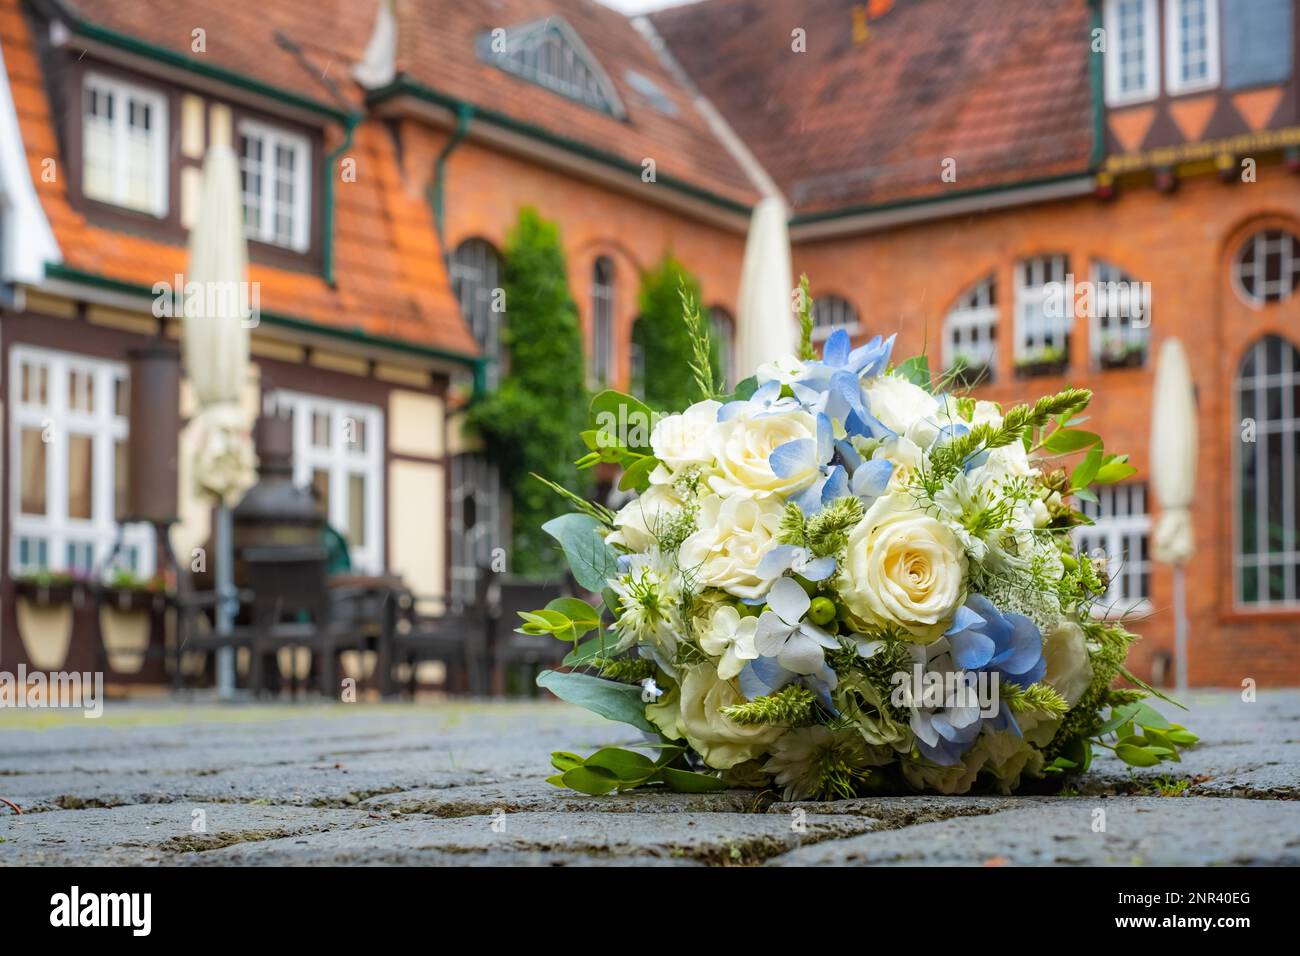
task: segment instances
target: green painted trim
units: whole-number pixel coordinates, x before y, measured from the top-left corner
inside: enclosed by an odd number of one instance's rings
[[[322,271],[324,280],[332,286],[336,285],[334,266],[335,228],[335,192],[336,188],[335,163],[344,151],[351,147],[356,128],[364,118],[361,114],[351,114],[345,121],[345,132],[343,141],[337,148],[326,155],[324,163],[322,240]]]
[[[65,15],[66,24],[74,34],[126,52],[141,56],[266,97],[273,100],[341,122],[347,122],[349,113],[338,107],[255,80],[241,74],[197,60],[176,51],[162,47],[90,22],[70,14],[62,4]]]
[[[1089,174],[1090,169],[1082,168],[1076,172],[1042,178],[1023,180],[946,194],[939,196],[900,200],[888,203],[848,207],[821,212],[798,215],[791,218],[789,224],[792,228],[802,225],[910,208],[942,204],[958,200],[986,195],[993,195],[1074,180]]]
[[[433,180],[430,186],[430,199],[436,235],[446,258],[447,254],[444,234],[445,204],[445,166],[448,159],[466,136],[475,111],[474,107],[463,102],[457,109],[457,122],[454,132],[436,158],[434,163]]]
[[[466,107],[473,109],[475,118],[617,170],[639,177],[643,169],[640,165],[613,154],[495,111],[483,108],[443,93],[400,75],[392,83],[370,92],[366,103],[373,106],[386,100],[406,95],[457,112]],[[734,213],[748,217],[752,210],[750,205],[721,196],[706,189],[676,178],[657,175],[656,182],[684,195]]]
[[[379,347],[408,354],[454,362],[473,369],[476,383],[482,376],[481,368],[487,360],[482,357],[424,345],[390,337],[373,335],[356,328],[351,329],[325,325],[297,316],[261,310],[260,320],[274,326],[321,335],[358,345]],[[59,263],[47,263],[45,269],[46,278],[76,283],[109,291],[151,299],[154,295],[151,288],[66,266]]]
[[[1090,164],[1094,171],[1100,168],[1105,154],[1105,123],[1103,58],[1104,54],[1092,48],[1091,38],[1097,31],[1102,29],[1102,14],[1099,0],[1088,0],[1092,13],[1089,41],[1090,52],[1089,72],[1090,76],[1093,136],[1093,141]]]

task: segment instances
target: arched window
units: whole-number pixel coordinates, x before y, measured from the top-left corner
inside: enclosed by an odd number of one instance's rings
[[[1291,233],[1279,228],[1258,231],[1244,242],[1233,261],[1233,277],[1239,295],[1249,303],[1257,306],[1289,299],[1300,285],[1300,239]]]
[[[1093,263],[1093,287],[1091,347],[1094,364],[1102,368],[1117,368],[1141,366],[1145,364],[1148,350],[1151,307],[1149,286],[1134,279],[1110,263],[1098,261]]]
[[[989,382],[993,379],[996,368],[997,343],[996,339],[998,315],[996,305],[994,279],[990,275],[964,293],[947,315],[944,326],[943,357],[944,368],[950,371],[955,380],[966,385]]]
[[[463,316],[484,355],[493,360],[487,367],[486,374],[489,387],[495,386],[499,376],[499,368],[503,358],[501,344],[501,322],[504,311],[500,298],[496,293],[500,285],[501,258],[495,248],[484,239],[472,238],[461,243],[452,254],[450,265],[450,276],[453,292],[457,299]]]
[[[837,329],[843,328],[851,335],[859,331],[859,320],[857,311],[849,301],[837,295],[814,297],[812,312],[814,339],[824,339]]]
[[[614,379],[614,321],[615,269],[613,261],[603,256],[596,259],[593,267],[591,313],[592,329],[590,375],[593,386],[606,386]]]
[[[1269,335],[1254,343],[1241,362],[1235,385],[1237,412],[1233,420],[1242,424],[1237,449],[1235,577],[1237,604],[1253,607],[1300,606],[1300,504],[1296,487],[1300,476],[1300,350],[1281,337]]]
[[[1065,302],[1069,261],[1065,255],[1044,255],[1017,261],[1015,271],[1015,356],[1017,373],[1022,377],[1063,372],[1069,365],[1073,304]]]
[[[727,310],[719,306],[712,306],[709,311],[710,328],[717,359],[718,387],[724,390],[730,389],[734,381],[735,349],[735,326],[733,318]]]

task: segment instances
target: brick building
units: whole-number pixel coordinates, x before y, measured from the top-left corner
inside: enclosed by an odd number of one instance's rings
[[[107,409],[83,421],[59,396],[83,378],[110,396],[132,345],[178,328],[150,315],[150,286],[183,270],[198,167],[207,144],[230,141],[243,156],[253,278],[263,290],[249,403],[273,389],[305,416],[362,416],[383,440],[359,458],[324,454],[301,429],[300,476],[329,490],[331,515],[369,568],[397,570],[424,591],[468,591],[482,553],[499,543],[502,508],[493,467],[462,440],[454,412],[474,381],[492,387],[501,318],[489,308],[505,234],[526,203],[560,224],[570,286],[582,317],[592,384],[630,382],[638,276],[670,250],[696,274],[718,330],[730,334],[749,212],[762,195],[777,196],[789,207],[794,267],[813,278],[819,336],[844,325],[858,337],[898,331],[899,349],[982,372],[976,394],[1009,403],[1072,383],[1094,389],[1093,421],[1112,449],[1132,452],[1139,479],[1101,499],[1096,528],[1079,543],[1124,556],[1111,598],[1146,619],[1135,670],[1161,680],[1172,643],[1169,569],[1150,563],[1147,542],[1154,506],[1145,489],[1154,349],[1170,334],[1186,343],[1198,388],[1202,458],[1195,515],[1199,553],[1190,570],[1193,683],[1300,682],[1300,433],[1300,82],[1296,0],[706,0],[633,21],[591,0],[332,0],[219,5],[200,0],[0,0],[0,373],[4,437],[0,474],[0,655],[52,667],[85,651],[95,626],[82,608],[37,615],[14,582],[37,567],[91,569],[116,537],[112,467],[66,473],[88,447],[104,464],[130,423]],[[1150,302],[1112,302],[1069,318],[1048,308],[1052,282],[1149,282]],[[25,430],[53,415],[71,416],[91,443],[51,448],[38,482]],[[205,508],[188,501],[176,546],[207,535]],[[1257,441],[1241,442],[1242,418],[1254,419]]]

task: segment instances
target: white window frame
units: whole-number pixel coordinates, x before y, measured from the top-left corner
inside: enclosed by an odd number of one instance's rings
[[[87,72],[83,80],[81,96],[82,150],[82,192],[88,199],[163,218],[168,215],[170,169],[168,164],[169,130],[168,100],[165,93],[94,72]],[[95,194],[87,189],[86,164],[89,157],[89,138],[87,128],[91,120],[87,111],[89,95],[92,90],[110,95],[113,102],[113,116],[111,124],[112,155],[109,159],[111,186],[109,194]],[[129,103],[131,99],[142,101],[151,108],[153,123],[150,132],[150,170],[151,194],[146,206],[133,205],[127,198],[127,174],[129,163],[128,141]]]
[[[39,571],[93,573],[102,569],[119,537],[116,515],[116,444],[129,438],[129,420],[115,412],[116,383],[129,375],[126,365],[87,356],[17,344],[10,349],[9,427],[10,461],[10,567],[14,576]],[[38,516],[21,513],[22,433],[23,427],[35,428],[50,436],[46,444],[46,515]],[[68,517],[68,436],[89,436],[92,441],[91,519]],[[122,550],[117,564],[143,579],[154,574],[154,536],[150,525],[132,523],[122,530]],[[21,389],[23,365],[46,369],[46,404],[25,402]],[[94,408],[89,412],[68,408],[69,378],[73,371],[89,376]],[[46,541],[46,563],[21,562],[20,540],[24,538]],[[70,567],[68,545],[91,546],[91,567]]]
[[[1300,237],[1288,229],[1271,227],[1258,230],[1244,240],[1233,257],[1231,268],[1232,282],[1239,297],[1254,308],[1260,308],[1288,300],[1300,291],[1300,257],[1291,253],[1300,243]],[[1273,246],[1279,258],[1279,277],[1275,289],[1266,278],[1266,260]],[[1256,287],[1254,292],[1247,289],[1243,280],[1245,252],[1252,246],[1255,254],[1251,267]]]
[[[1151,302],[1148,289],[1113,263],[1095,259],[1092,263],[1091,276],[1094,292],[1090,331],[1090,351],[1094,367],[1101,367],[1107,337],[1116,337],[1124,346],[1137,345],[1142,346],[1143,364],[1149,359],[1150,343]],[[1144,326],[1136,327],[1132,321],[1132,295],[1135,288],[1140,290]],[[1124,286],[1113,300],[1109,293],[1111,283],[1120,283]]]
[[[1110,580],[1106,593],[1098,597],[1093,607],[1094,617],[1118,617],[1150,613],[1152,606],[1150,598],[1150,581],[1153,562],[1150,557],[1151,520],[1147,506],[1148,490],[1142,482],[1095,487],[1098,503],[1080,502],[1081,509],[1094,520],[1094,525],[1076,528],[1075,545],[1084,555],[1099,547],[1105,552]],[[1148,556],[1143,561],[1140,541],[1146,541]],[[1147,594],[1133,593],[1141,590],[1144,575],[1147,581]]]
[[[843,329],[851,336],[859,333],[861,328],[858,310],[850,301],[840,295],[828,295],[821,297],[814,297],[812,309],[813,326],[812,341],[820,341],[825,339],[838,329]],[[820,322],[821,315],[829,314],[830,322]]]
[[[1069,257],[1064,254],[1042,254],[1018,260],[1015,265],[1014,329],[1015,333],[1015,356],[1017,360],[1034,358],[1037,353],[1049,347],[1064,348],[1067,364],[1070,359],[1070,340],[1072,336],[1075,303],[1069,300],[1068,287],[1062,297],[1065,314],[1059,317],[1046,316],[1045,306],[1049,283],[1065,283],[1070,273]],[[1042,319],[1042,329],[1034,329],[1035,322],[1030,321],[1031,316]]]
[[[591,358],[589,376],[593,387],[607,387],[615,380],[615,318],[617,275],[614,261],[605,255],[594,260],[592,268],[591,317]],[[602,263],[607,271],[602,280]]]
[[[243,119],[236,126],[236,147],[242,137],[259,139],[263,143],[259,168],[260,186],[257,223],[245,220],[245,230],[248,239],[304,253],[310,248],[311,224],[311,171],[312,153],[310,140],[305,136],[253,120]],[[281,240],[276,234],[274,213],[278,202],[275,195],[276,172],[275,153],[278,147],[292,150],[296,155],[293,183],[294,197],[292,208],[292,234],[288,243]],[[251,161],[240,150],[238,157],[242,172]],[[241,189],[241,202],[245,192]]]
[[[1181,8],[1185,0],[1165,0],[1164,17],[1165,45],[1165,76],[1166,92],[1171,96],[1187,94],[1215,88],[1220,84],[1220,46],[1218,0],[1202,0],[1206,13],[1205,36],[1206,77],[1197,80],[1183,81],[1182,75],[1184,64],[1182,51]]]
[[[505,534],[503,518],[499,467],[480,453],[462,453],[451,458],[451,597],[453,602],[464,606],[475,601],[480,573],[489,572],[494,550],[500,547]],[[475,501],[476,519],[473,528],[467,530],[464,525],[465,504],[471,498]]]
[[[1294,569],[1300,562],[1300,541],[1296,532],[1296,512],[1300,502],[1295,465],[1295,449],[1300,440],[1300,408],[1295,407],[1294,392],[1300,385],[1300,361],[1294,341],[1276,334],[1259,338],[1252,346],[1255,363],[1251,376],[1243,376],[1244,356],[1233,377],[1234,421],[1247,417],[1241,394],[1248,389],[1253,393],[1254,443],[1233,441],[1233,583],[1234,607],[1246,612],[1300,610],[1300,588],[1296,585]],[[1269,551],[1270,496],[1268,454],[1269,436],[1279,436],[1281,447],[1281,504],[1282,548]],[[1242,518],[1244,493],[1243,476],[1246,455],[1254,456],[1255,551],[1249,555],[1244,552]],[[1267,371],[1267,342],[1272,338],[1280,339],[1285,348],[1279,372]],[[1281,566],[1284,575],[1283,598],[1273,600],[1267,578],[1273,566]],[[1255,601],[1246,601],[1243,592],[1243,575],[1246,568],[1254,568],[1258,576]],[[1267,391],[1275,389],[1279,392],[1279,415],[1275,418],[1267,417]]]
[[[325,516],[328,523],[346,537],[350,530],[349,502],[347,480],[350,475],[361,475],[366,480],[364,546],[349,545],[349,555],[353,568],[361,572],[377,574],[384,570],[383,504],[385,479],[383,413],[379,407],[362,403],[343,401],[305,393],[277,389],[274,396],[277,407],[291,409],[293,414],[294,482],[310,488],[314,471],[323,470],[329,475],[329,513]],[[313,443],[313,414],[328,415],[329,448],[323,450]],[[365,449],[352,449],[344,439],[345,423],[349,419],[362,424],[365,437]]]
[[[1105,33],[1106,51],[1104,55],[1104,80],[1106,104],[1111,107],[1120,107],[1153,99],[1158,95],[1160,79],[1159,58],[1159,24],[1156,0],[1141,0],[1144,31],[1142,52],[1145,83],[1140,89],[1124,91],[1121,87],[1121,36],[1119,20],[1120,4],[1129,0],[1105,0],[1103,22]]]
[[[990,275],[971,286],[965,291],[945,317],[942,344],[942,357],[944,370],[951,370],[958,357],[970,355],[977,358],[988,370],[988,377],[980,383],[984,384],[996,378],[998,310],[996,303],[996,279]],[[956,339],[968,336],[972,341],[959,347]]]

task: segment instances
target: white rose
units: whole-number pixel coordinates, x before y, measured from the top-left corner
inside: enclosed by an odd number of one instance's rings
[[[872,624],[901,626],[923,644],[940,637],[956,607],[965,599],[967,560],[961,543],[948,525],[917,509],[911,495],[894,493],[877,500],[850,533],[840,594],[852,613]]]
[[[924,448],[928,448],[938,434],[939,426],[935,419],[939,410],[939,402],[922,388],[896,375],[880,375],[871,380],[864,390],[868,410],[888,428],[900,435],[905,435]]]
[[[747,661],[754,660],[759,656],[755,644],[758,619],[753,616],[741,617],[736,607],[725,604],[716,607],[710,619],[708,629],[699,637],[700,648],[711,656],[719,658],[717,669],[719,679],[727,680],[737,676],[743,669]]]
[[[775,449],[788,442],[803,439],[816,440],[816,419],[804,411],[791,411],[752,418],[738,417],[721,423],[711,432],[712,450],[719,473],[710,477],[709,484],[720,495],[766,496],[774,493],[787,496],[806,488],[818,477],[819,472],[810,455],[808,467],[799,470],[787,478],[780,478],[770,468],[769,457]]]
[[[712,663],[703,663],[692,667],[685,675],[680,686],[680,715],[676,726],[694,749],[699,752],[710,768],[724,770],[763,754],[774,740],[786,732],[786,727],[763,724],[744,725],[733,722],[721,713],[723,708],[746,701],[744,697],[731,681],[720,679]]]
[[[645,552],[655,546],[665,518],[668,514],[684,506],[684,502],[678,497],[670,484],[653,485],[626,505],[616,514],[614,522],[617,530],[606,537],[606,542],[612,544],[620,544],[634,552]]]
[[[763,556],[775,546],[784,506],[778,498],[755,499],[736,496],[724,499],[710,494],[701,501],[697,522],[697,530],[684,540],[678,552],[678,563],[682,568],[690,570],[700,584],[723,589],[741,598],[758,598],[766,593],[774,579],[759,578],[756,571]]]
[[[926,460],[923,450],[911,439],[901,436],[894,439],[888,439],[872,453],[872,459],[889,459],[895,466],[890,476],[889,489],[895,491],[904,491],[913,485],[922,475]]]
[[[1047,667],[1044,680],[1065,698],[1070,707],[1075,706],[1091,684],[1093,675],[1085,634],[1077,623],[1068,621],[1060,624],[1048,633],[1044,639],[1043,652]]]
[[[671,469],[676,470],[693,464],[704,465],[710,463],[713,457],[709,441],[711,430],[717,425],[717,414],[722,404],[712,399],[691,405],[685,412],[666,416],[658,420],[651,433],[650,439],[651,447],[656,457]]]

